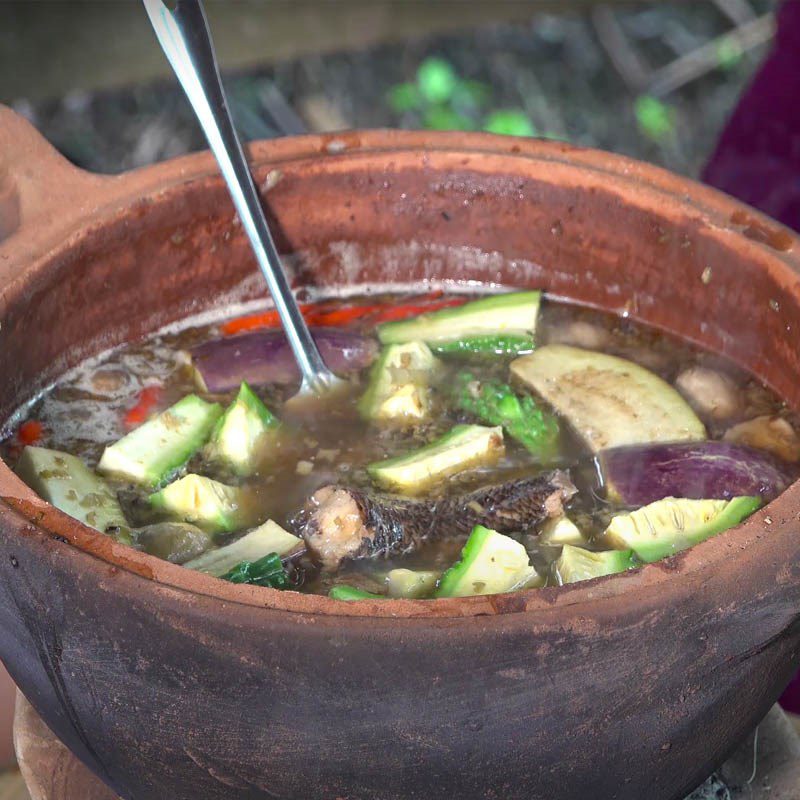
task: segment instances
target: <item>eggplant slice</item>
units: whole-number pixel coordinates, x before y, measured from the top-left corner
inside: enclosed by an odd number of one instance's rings
[[[198,383],[204,391],[216,394],[238,389],[243,380],[254,387],[271,384],[289,385],[300,381],[300,372],[285,335],[282,331],[257,331],[250,333],[206,342],[195,347],[190,352]],[[330,328],[312,328],[311,333],[327,366],[337,374],[356,372],[370,365],[377,355],[378,345],[374,338],[363,336],[354,332]]]
[[[615,448],[602,451],[596,460],[609,497],[614,501],[633,508],[643,506],[668,497],[696,499],[731,499],[737,496],[759,496],[766,501],[770,501],[786,489],[795,477],[796,471],[790,465],[781,462],[770,453],[745,446],[722,441],[659,443]]]
[[[545,520],[562,514],[564,505],[577,491],[566,472],[556,470],[535,477],[520,479],[482,488],[465,495],[425,500],[417,500],[335,485],[324,486],[313,494],[294,521],[295,531],[305,539],[309,552],[326,572],[336,571],[344,560],[394,556],[410,553],[425,542],[448,538],[467,537],[475,525],[480,524],[502,533],[526,533]]]

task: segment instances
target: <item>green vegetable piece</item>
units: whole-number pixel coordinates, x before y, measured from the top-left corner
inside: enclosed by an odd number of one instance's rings
[[[194,395],[188,395],[174,405],[143,424],[112,445],[106,447],[98,465],[98,470],[102,473],[155,488],[169,481],[207,440],[222,412],[220,404],[206,402]]]
[[[462,371],[455,377],[455,400],[459,409],[476,417],[487,424],[502,426],[505,431],[535,455],[546,456],[554,451],[559,435],[559,426],[554,416],[542,410],[530,395],[518,396],[509,385],[497,380],[480,381],[470,372]]]
[[[200,475],[189,474],[156,493],[150,495],[148,499],[152,508],[166,512],[212,533],[231,532],[246,526],[251,520],[246,508],[246,495],[243,489],[224,484]]]
[[[519,109],[498,110],[489,114],[484,123],[484,130],[491,133],[513,136],[532,137],[537,135],[537,130],[530,120],[525,112]]]
[[[447,102],[452,96],[459,82],[458,77],[450,63],[441,58],[428,57],[420,65],[417,72],[417,85],[421,94],[426,101],[437,104]]]
[[[418,494],[439,482],[478,465],[495,463],[504,453],[502,428],[473,425],[458,425],[447,434],[429,445],[406,455],[368,465],[367,472],[376,481],[387,489],[409,494]]]
[[[546,576],[539,574],[532,565],[527,571],[523,572],[519,580],[506,591],[511,592],[519,591],[536,588],[543,588],[546,584]]]
[[[167,521],[144,526],[135,531],[136,543],[144,552],[173,563],[182,564],[203,554],[213,545],[213,538],[208,532],[188,523]]]
[[[657,442],[695,441],[707,438],[705,428],[692,409],[675,389],[652,372],[628,360],[602,353],[554,343],[537,349],[533,354],[513,360],[510,368],[513,376],[545,400],[568,421],[593,452],[616,446]]]
[[[248,584],[279,589],[291,588],[291,583],[278,553],[271,553],[256,561],[243,561],[227,573],[220,577],[224,580],[238,584]]]
[[[626,571],[638,565],[631,550],[622,551],[618,550],[613,551],[595,552],[571,545],[566,543],[559,558],[554,565],[554,572],[559,585],[577,582]]]
[[[107,533],[122,543],[130,544],[130,529],[115,494],[101,477],[96,475],[76,456],[50,449],[32,446],[27,446],[18,461],[15,471],[20,478],[43,499],[79,521],[101,532]]]
[[[387,591],[388,597],[395,598],[417,599],[431,597],[436,587],[439,573],[434,571],[418,571],[401,568],[390,570],[386,577]]]
[[[438,355],[449,356],[514,355],[514,356],[526,354],[532,352],[535,346],[534,340],[531,336],[523,334],[516,334],[494,335],[493,334],[467,337],[450,341],[438,341],[430,343],[432,352]]]
[[[333,599],[339,600],[350,601],[370,599],[377,599],[381,600],[386,599],[385,596],[368,592],[345,584],[340,584],[331,588],[328,596]]]
[[[366,419],[384,422],[390,421],[414,424],[430,416],[432,404],[431,380],[440,369],[440,364],[424,342],[410,342],[387,346],[372,369],[368,388],[358,404],[359,413]]]
[[[206,459],[224,464],[236,474],[242,476],[252,475],[263,460],[269,444],[274,442],[280,424],[246,382],[242,382],[237,397],[220,418],[205,449]]]
[[[539,290],[501,294],[469,302],[463,305],[423,314],[411,319],[384,323],[378,327],[378,335],[382,343],[387,344],[415,341],[424,341],[430,345],[437,342],[491,335],[496,336],[529,336],[535,332],[541,296]]]
[[[247,561],[256,561],[271,553],[276,553],[282,557],[302,548],[302,540],[288,532],[272,520],[267,521],[235,541],[215,550],[211,550],[184,564],[185,567],[217,577],[222,576],[240,562]]]
[[[510,537],[479,525],[474,528],[463,549],[460,560],[443,573],[435,597],[456,597],[502,593],[522,588],[536,573],[530,564],[528,553],[523,545]]]
[[[605,539],[610,546],[620,549],[631,548],[643,562],[653,562],[699,543],[736,525],[759,508],[762,502],[760,497],[741,496],[728,500],[704,500],[668,498],[654,502],[635,511],[614,516],[604,534]]]
[[[587,539],[573,521],[564,515],[560,517],[553,518],[544,523],[539,538],[539,543],[542,545],[555,547],[564,545],[583,546],[587,545]]]

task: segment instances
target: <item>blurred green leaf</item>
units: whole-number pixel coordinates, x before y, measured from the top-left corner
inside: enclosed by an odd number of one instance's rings
[[[464,108],[475,109],[479,109],[487,104],[491,96],[491,87],[481,82],[477,81],[459,80],[453,92],[452,101],[453,105]]]
[[[431,103],[443,103],[449,101],[452,97],[459,80],[451,65],[446,60],[435,57],[429,57],[422,62],[417,71],[417,86],[424,99]]]
[[[408,82],[395,85],[390,88],[387,94],[387,101],[390,108],[396,113],[400,114],[419,109],[422,104],[422,98],[417,86],[413,83]]]
[[[660,141],[673,132],[674,128],[674,110],[656,98],[648,95],[642,95],[636,99],[634,109],[638,127],[642,133],[655,141]]]
[[[739,42],[733,39],[724,39],[717,45],[717,57],[720,68],[727,70],[736,67],[741,61],[743,57],[743,50]]]
[[[423,119],[423,124],[426,129],[439,130],[472,130],[476,127],[473,121],[468,117],[446,106],[433,106],[426,110]]]
[[[492,112],[488,115],[484,123],[483,129],[488,132],[512,136],[536,136],[537,132],[527,115],[521,110],[513,109],[509,110],[500,110]]]

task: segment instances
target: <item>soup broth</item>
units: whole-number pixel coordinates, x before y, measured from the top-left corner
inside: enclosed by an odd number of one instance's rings
[[[473,295],[388,295],[322,300],[304,310],[329,364],[348,379],[348,390],[299,409],[288,401],[299,387],[273,312],[158,334],[82,364],[16,416],[0,446],[0,455],[50,501],[71,514],[69,498],[60,504],[40,459],[50,451],[76,456],[119,504],[124,520],[103,530],[151,554],[228,579],[355,600],[367,594],[426,598],[540,587],[600,576],[664,557],[735,524],[788,485],[800,454],[796,417],[770,390],[728,361],[625,319],[539,298],[522,329],[476,317],[463,327]],[[231,546],[270,520],[287,534],[271,562],[278,579],[252,577],[250,568],[271,553],[244,549],[217,565],[208,557]],[[152,460],[152,451],[178,449],[177,463],[155,478],[125,473],[132,456],[118,445],[159,419],[166,423],[133,459]],[[209,417],[189,438],[176,423],[189,395],[203,401],[190,408]],[[220,416],[231,407],[245,415],[261,402],[272,417],[254,416],[234,430],[235,414]],[[214,504],[228,488],[225,510],[201,508],[200,493],[210,490]],[[760,470],[756,485],[743,480],[736,466],[744,461]],[[263,424],[257,447],[247,439],[256,423]],[[532,305],[534,293],[502,295]],[[252,396],[240,392],[242,379],[251,381]],[[716,472],[697,465],[716,458]],[[664,515],[670,516],[672,529],[659,529]],[[189,486],[186,476],[212,480]],[[220,445],[226,424],[233,433]]]

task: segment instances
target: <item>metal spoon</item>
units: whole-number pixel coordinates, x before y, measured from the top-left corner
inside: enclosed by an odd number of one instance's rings
[[[218,163],[271,294],[289,342],[302,374],[302,383],[297,398],[321,394],[346,385],[327,368],[311,335],[290,288],[264,214],[262,206],[229,110],[206,17],[201,0],[179,0],[173,12],[160,0],[143,0],[146,9],[159,41],[193,108]]]

